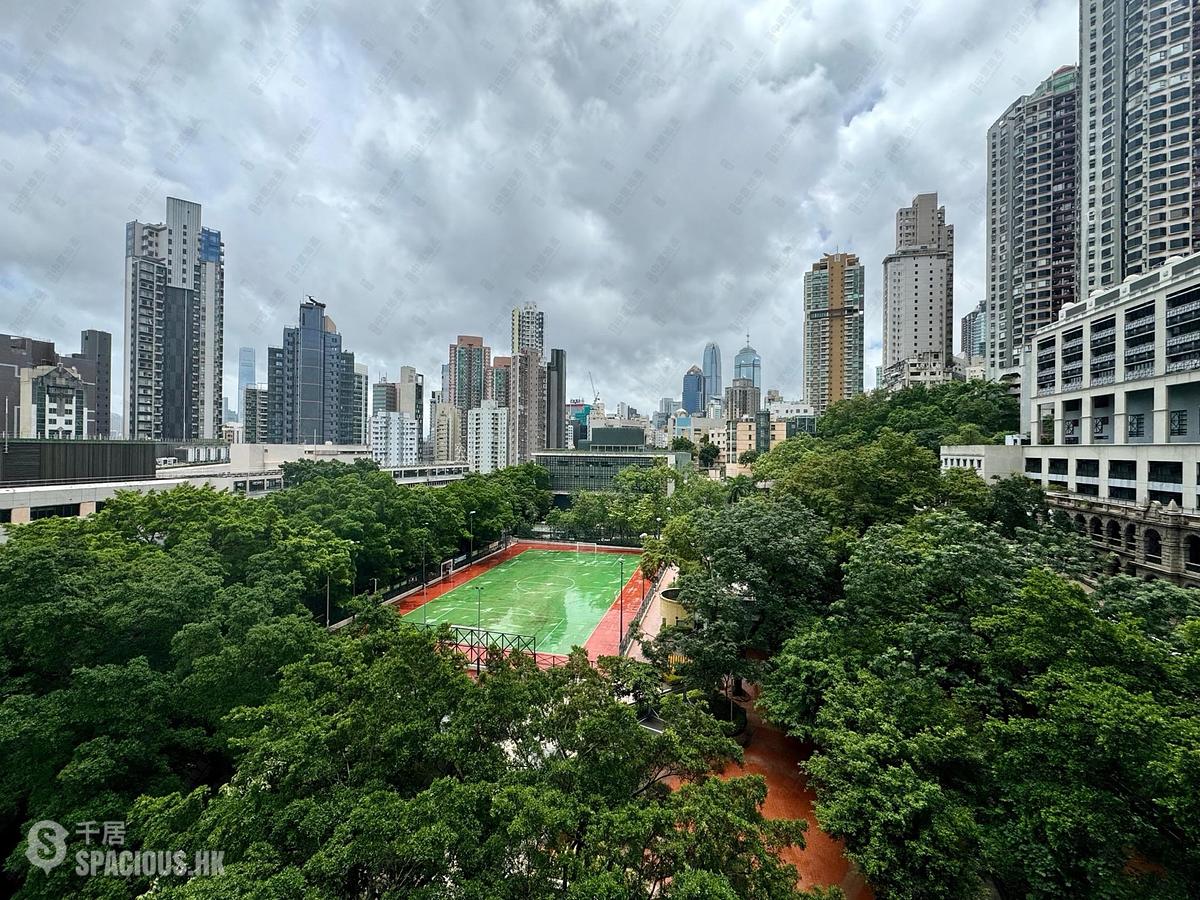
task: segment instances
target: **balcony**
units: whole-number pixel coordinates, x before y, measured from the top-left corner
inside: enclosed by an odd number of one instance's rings
[[[1153,317],[1147,317],[1130,322],[1127,322],[1125,326],[1125,333],[1126,337],[1133,336],[1145,333],[1153,332],[1155,327],[1155,321]]]
[[[1125,371],[1125,379],[1129,380],[1152,377],[1154,373],[1154,367],[1153,363],[1132,366],[1127,365]]]
[[[1168,361],[1165,370],[1168,373],[1186,371],[1200,367],[1200,351],[1190,353],[1182,358]]]
[[[1093,346],[1099,345],[1115,339],[1115,325],[1102,330],[1092,332],[1090,337]]]
[[[1200,300],[1194,300],[1168,310],[1166,319],[1168,325],[1173,325],[1192,320],[1200,317]]]

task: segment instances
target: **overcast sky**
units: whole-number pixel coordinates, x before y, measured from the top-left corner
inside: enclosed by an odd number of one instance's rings
[[[54,340],[73,352],[81,327],[114,332],[114,373],[120,372],[124,223],[162,220],[168,194],[201,202],[204,225],[221,230],[226,245],[225,386],[235,396],[238,347],[254,346],[263,378],[267,344],[277,345],[306,293],[325,301],[349,349],[377,375],[413,363],[436,389],[449,342],[459,333],[482,334],[498,355],[508,353],[508,309],[530,299],[546,311],[548,344],[567,350],[569,394],[590,397],[588,371],[609,407],[622,399],[646,411],[662,396],[680,397],[682,375],[712,339],[722,346],[726,383],[746,332],[762,356],[764,386],[801,394],[802,274],[823,251],[855,251],[866,265],[867,386],[880,358],[881,260],[894,244],[894,211],[921,191],[937,191],[956,230],[956,316],[983,298],[985,132],[1006,105],[1077,55],[1077,3],[904,0],[788,2],[430,2],[397,4],[231,0],[140,3],[134,11],[97,0],[8,1],[0,21],[0,330]]]

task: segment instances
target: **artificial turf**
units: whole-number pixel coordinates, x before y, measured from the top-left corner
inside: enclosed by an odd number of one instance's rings
[[[621,584],[621,561],[626,582],[634,574],[638,561],[637,554],[560,550],[528,549],[404,614],[410,620],[433,624],[445,622],[482,628],[535,637],[537,652],[563,654],[576,645],[583,646],[609,608],[615,603]]]

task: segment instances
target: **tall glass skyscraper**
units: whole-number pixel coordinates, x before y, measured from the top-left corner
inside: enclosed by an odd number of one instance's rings
[[[747,333],[747,343],[734,358],[734,378],[742,378],[750,380],[755,388],[761,389],[761,358],[749,342],[749,336]]]
[[[724,388],[722,376],[722,364],[720,348],[715,342],[710,342],[705,345],[702,362],[702,366],[705,385],[705,395],[707,399],[722,398]]]
[[[256,384],[256,362],[255,351],[253,347],[241,347],[239,351],[238,390],[236,401],[239,413],[241,413],[245,395],[245,389]]]
[[[703,415],[706,404],[704,392],[704,378],[702,370],[697,366],[693,365],[685,374],[683,381],[682,394],[682,407],[694,415]]]
[[[271,441],[283,443],[350,443],[353,439],[354,424],[364,401],[355,397],[356,388],[366,394],[365,374],[360,381],[356,376],[353,353],[343,352],[341,336],[333,320],[325,314],[325,304],[310,298],[300,305],[299,326],[286,328],[282,348],[268,347],[268,385]]]

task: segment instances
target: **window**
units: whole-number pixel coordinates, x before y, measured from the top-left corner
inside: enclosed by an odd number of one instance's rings
[[[1142,413],[1128,414],[1128,437],[1145,437],[1145,425],[1144,421],[1145,417]]]
[[[1169,432],[1171,436],[1186,436],[1188,429],[1188,410],[1172,410],[1170,413],[1169,428]]]

